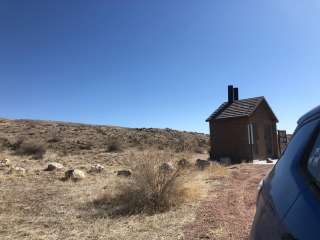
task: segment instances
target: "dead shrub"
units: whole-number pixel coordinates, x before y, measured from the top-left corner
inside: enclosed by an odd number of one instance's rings
[[[20,155],[32,155],[34,159],[42,159],[44,154],[46,153],[46,149],[43,143],[39,143],[34,141],[26,141],[19,139],[18,142],[17,141],[14,145],[13,151],[14,149],[15,154]]]
[[[61,138],[59,133],[59,129],[57,128],[52,128],[49,133],[49,136],[47,142],[50,143],[55,143],[61,141]]]
[[[194,152],[199,154],[203,154],[204,150],[200,147],[196,146],[198,147],[194,147]]]
[[[109,152],[120,152],[122,149],[121,145],[118,141],[114,140],[113,140],[108,144],[107,149],[106,151]]]
[[[161,171],[160,165],[169,161],[168,154],[156,152],[144,152],[141,156],[131,155],[129,166],[132,170],[132,174],[129,180],[119,185],[117,193],[113,196],[107,195],[104,196],[103,201],[99,200],[95,201],[95,204],[103,203],[107,205],[111,215],[116,214],[125,215],[130,214],[145,213],[152,214],[169,210],[169,209],[182,203],[186,198],[188,190],[183,185],[183,181],[179,180],[183,173],[183,169],[179,167],[174,168],[172,172]]]
[[[0,149],[3,150],[9,148],[10,148],[11,145],[9,140],[7,138],[1,137],[0,140]]]
[[[16,151],[21,145],[25,140],[23,139],[25,138],[19,137],[16,138],[11,141],[10,142],[9,147],[11,150]]]

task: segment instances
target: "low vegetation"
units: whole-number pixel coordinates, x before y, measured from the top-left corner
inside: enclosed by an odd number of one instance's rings
[[[50,129],[48,136],[48,138],[47,142],[50,143],[55,143],[61,141],[61,136],[60,138],[59,130],[57,128],[54,128]]]
[[[167,128],[166,129],[146,128],[127,128],[108,126],[101,126],[72,123],[67,123],[48,121],[18,120],[12,120],[0,119],[0,145],[6,144],[6,140],[22,138],[34,142],[41,142],[46,143],[47,150],[52,150],[59,153],[75,155],[85,151],[98,152],[102,151],[109,152],[120,152],[129,149],[136,149],[140,151],[145,149],[156,148],[160,150],[173,151],[180,153],[184,152],[197,153],[206,153],[208,149],[208,142],[209,136],[205,134],[192,132],[179,131]]]
[[[41,142],[31,141],[27,141],[21,138],[19,138],[13,142],[10,146],[11,150],[13,150],[16,155],[29,155],[33,157],[35,159],[42,159],[44,154],[46,153],[46,149],[45,145]]]
[[[120,143],[116,140],[112,140],[112,142],[111,140],[109,144],[108,142],[107,148],[107,152],[118,152],[122,151],[122,148]]]
[[[208,135],[202,134],[176,131],[171,129],[161,129],[145,128],[137,129],[52,122],[20,120],[0,120],[0,183],[1,187],[0,202],[0,239],[134,239],[138,240],[160,239],[182,239],[184,235],[184,226],[193,221],[200,202],[206,195],[208,191],[207,175],[210,171],[200,171],[195,168],[195,160],[200,157],[206,158]],[[78,181],[63,181],[70,170],[83,173]],[[62,164],[62,167],[48,168],[49,164]],[[130,174],[118,174],[121,170],[130,171]],[[34,157],[41,160],[33,161]]]
[[[171,160],[169,153],[161,151],[156,152],[146,151],[139,155],[130,154],[130,159],[125,165],[131,169],[132,169],[132,174],[129,180],[117,186],[113,195],[108,193],[101,199],[97,200],[95,204],[108,204],[111,210],[111,214],[119,214],[123,215],[141,213],[146,213],[151,214],[166,211],[175,206],[178,206],[186,200],[188,196],[188,191],[195,190],[186,185],[185,182],[181,180],[184,174],[186,174],[186,169],[177,165],[170,168],[163,168]]]

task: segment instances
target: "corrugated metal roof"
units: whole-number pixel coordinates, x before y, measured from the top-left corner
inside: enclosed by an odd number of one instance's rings
[[[270,110],[276,119],[276,117],[269,106],[264,97],[254,97],[256,98],[252,98],[237,100],[231,103],[231,104],[227,102],[222,103],[216,111],[211,114],[207,121],[209,121],[212,119],[219,119],[234,118],[239,117],[250,116],[255,110],[261,102],[265,101]]]

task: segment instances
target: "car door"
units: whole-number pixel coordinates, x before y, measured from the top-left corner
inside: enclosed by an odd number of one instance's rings
[[[291,227],[284,221],[283,221],[292,207],[299,197],[300,193],[304,189],[306,185],[301,176],[301,160],[305,158],[305,152],[308,152],[309,145],[313,140],[313,135],[317,128],[318,122],[314,121],[299,126],[296,131],[290,143],[283,154],[281,158],[268,175],[264,181],[257,201],[258,203],[257,210],[252,229],[251,239],[295,239],[290,235]]]
[[[294,204],[283,220],[283,224],[287,230],[282,233],[283,239],[309,239],[307,240],[320,239],[320,136],[319,127],[317,127],[314,133],[310,144],[306,149],[305,157],[301,159],[299,175],[296,176],[296,181],[299,182],[300,192]]]

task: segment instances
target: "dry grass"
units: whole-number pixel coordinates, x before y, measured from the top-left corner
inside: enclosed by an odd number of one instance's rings
[[[144,150],[153,147],[158,147],[163,150],[194,153],[196,151],[200,152],[201,148],[205,152],[208,147],[208,135],[197,133],[185,132],[168,129],[144,128],[126,128],[110,126],[100,126],[49,121],[15,120],[10,120],[2,119],[0,123],[0,147],[7,147],[7,139],[23,138],[29,141],[43,142],[47,143],[47,148],[59,152],[67,154],[78,155],[80,150],[81,152],[90,151],[106,151],[107,146],[114,140],[120,142],[122,150],[127,150],[132,148]]]
[[[216,178],[224,177],[228,176],[229,173],[227,168],[226,167],[222,165],[217,162],[213,162],[207,170],[207,171],[211,177]]]
[[[191,200],[189,192],[195,192],[195,188],[191,187],[189,179],[189,188],[185,186],[185,177],[182,182],[182,177],[186,175],[187,171],[176,164],[171,171],[163,171],[161,168],[162,165],[172,161],[168,152],[158,151],[145,151],[138,155],[134,154],[130,154],[130,159],[126,165],[132,170],[132,174],[128,181],[117,186],[113,193],[107,193],[101,198],[96,200],[94,203],[96,207],[106,206],[108,212],[112,215],[124,215],[142,213],[155,214],[153,213],[168,211],[170,208],[181,205],[186,199]]]
[[[169,202],[170,210],[148,215],[144,210],[133,215],[119,215],[111,214],[120,205],[114,201],[110,203],[110,198],[97,204],[97,200],[102,199],[107,195],[114,197],[125,191],[120,186],[132,188],[138,180],[134,180],[135,174],[128,178],[117,176],[116,171],[123,169],[132,168],[133,173],[140,158],[145,159],[147,155],[160,154],[162,158],[175,164],[178,160],[185,158],[193,164],[196,158],[205,158],[194,154],[193,146],[206,148],[208,136],[203,134],[181,132],[169,129],[134,129],[105,126],[97,126],[56,122],[16,120],[2,120],[0,124],[0,148],[4,158],[9,158],[14,166],[26,169],[26,174],[21,176],[11,173],[9,168],[0,169],[0,239],[28,240],[83,239],[101,239],[114,240],[129,239],[138,240],[161,239],[184,239],[184,226],[194,220],[197,207],[208,191],[208,186],[205,172],[196,171],[192,168],[187,168],[184,173],[175,178],[175,182],[170,189],[176,189],[184,194],[181,202],[176,194]],[[19,138],[24,139],[28,142],[45,142],[47,150],[42,159],[34,161],[33,155],[15,154],[12,144],[18,148]],[[58,162],[64,165],[65,169],[76,168],[86,172],[86,178],[78,182],[66,181],[60,181],[64,176],[64,171],[44,171],[48,162]],[[114,139],[121,139],[121,151],[106,152],[106,145]],[[99,173],[93,173],[89,171],[94,164],[102,164],[106,169]],[[185,144],[181,145],[180,138]],[[147,153],[144,149],[151,149]],[[163,151],[158,151],[160,146]],[[182,148],[176,151],[182,145]]]
[[[175,207],[168,211],[156,214],[116,215],[109,215],[107,203],[97,206],[94,201],[103,197],[106,192],[116,196],[120,185],[132,184],[130,178],[117,177],[115,171],[128,167],[126,162],[145,157],[146,152],[138,151],[115,153],[108,153],[102,152],[96,155],[89,154],[69,155],[65,156],[49,151],[45,154],[43,159],[39,161],[34,161],[28,156],[13,155],[9,152],[3,152],[4,157],[9,158],[14,165],[26,168],[27,172],[25,176],[16,176],[8,173],[8,169],[0,170],[0,239],[26,239],[36,240],[43,239],[47,240],[60,239],[127,239],[139,240],[160,239],[183,239],[183,225],[193,221],[197,207],[201,199],[205,197],[209,187],[205,182],[205,175],[201,172],[190,169],[190,173],[181,175],[178,180],[183,183],[181,189],[192,189],[192,191],[185,190],[186,198],[181,205]],[[106,168],[102,173],[96,174],[87,173],[86,179],[77,183],[71,182],[64,182],[60,180],[64,172],[51,172],[43,171],[48,161],[57,161],[65,165],[66,169],[76,167],[85,171],[89,170],[92,164],[97,163],[103,164]],[[187,154],[164,153],[171,161],[176,161],[184,157],[193,157]]]
[[[17,155],[27,155],[31,156],[35,159],[42,159],[44,155],[46,152],[46,148],[43,142],[34,140],[32,141],[27,141],[23,138],[18,137],[11,142],[8,147]]]
[[[15,151],[16,154],[19,155],[29,155],[33,156],[34,159],[42,159],[44,154],[45,154],[46,150],[45,146],[41,143],[35,142],[22,142],[22,143]]]

